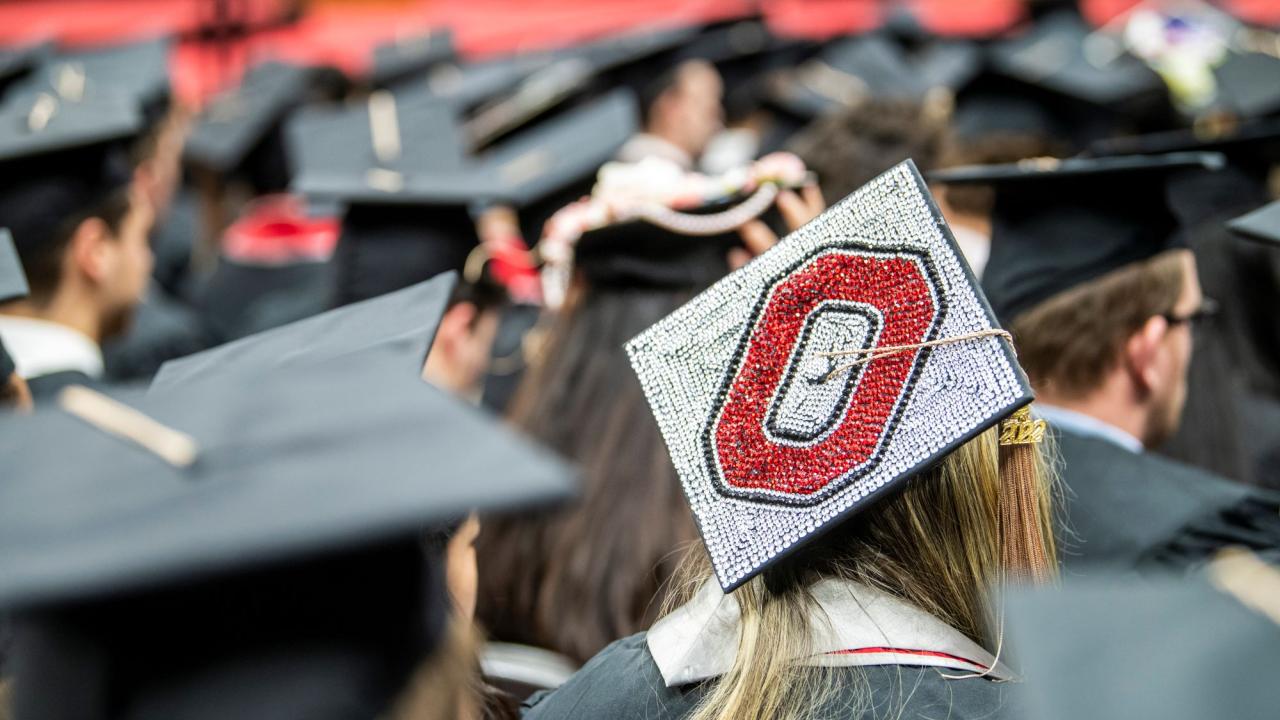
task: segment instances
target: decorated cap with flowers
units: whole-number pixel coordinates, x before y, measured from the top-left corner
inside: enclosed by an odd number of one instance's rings
[[[667,159],[648,158],[637,163],[610,162],[601,168],[591,195],[561,209],[547,223],[535,253],[544,264],[544,283],[549,304],[555,305],[567,285],[572,269],[577,265],[597,284],[635,283],[664,286],[706,285],[728,271],[722,261],[728,244],[737,244],[736,228],[770,210],[780,189],[800,186],[811,180],[802,161],[789,153],[776,153],[719,176],[686,171]],[[702,282],[704,273],[690,273],[698,263],[688,263],[691,256],[718,258],[721,266]]]
[[[656,417],[722,587],[728,592],[1033,400],[1031,390],[1015,356],[914,165],[909,160],[888,171],[629,342],[626,348]]]

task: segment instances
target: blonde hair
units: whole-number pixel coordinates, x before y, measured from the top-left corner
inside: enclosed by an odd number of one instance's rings
[[[1005,537],[1038,533],[1044,544],[1047,565],[1052,567],[1054,554],[1051,508],[1052,487],[1046,446],[1035,446],[1033,506],[1024,528],[1002,527],[1000,456],[995,427],[950,453],[930,469],[909,480],[902,491],[858,515],[734,591],[741,613],[739,645],[733,666],[706,694],[690,720],[798,720],[809,717],[836,690],[830,670],[806,666],[791,659],[809,657],[810,619],[815,603],[809,588],[821,578],[845,579],[883,591],[912,604],[995,652],[1000,642],[992,589],[1017,569],[1003,566]],[[668,611],[687,601],[711,574],[705,551],[698,545],[682,565],[678,596],[668,603]],[[852,710],[864,707],[870,696],[864,687]]]

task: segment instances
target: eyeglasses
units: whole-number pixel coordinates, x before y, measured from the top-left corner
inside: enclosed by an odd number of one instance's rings
[[[1195,310],[1188,314],[1180,316],[1172,313],[1165,313],[1160,316],[1171,326],[1186,324],[1194,329],[1218,314],[1219,304],[1211,298],[1202,298],[1201,304]]]

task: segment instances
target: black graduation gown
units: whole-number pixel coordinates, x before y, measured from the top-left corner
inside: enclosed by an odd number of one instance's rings
[[[1059,507],[1059,554],[1067,575],[1087,574],[1092,568],[1136,569],[1158,565],[1166,569],[1187,570],[1212,559],[1218,550],[1230,546],[1242,546],[1270,555],[1280,550],[1280,496],[1265,490],[1247,487],[1152,453],[1132,453],[1110,442],[1060,429],[1054,431],[1062,459],[1061,478],[1064,485]]]
[[[604,718],[644,718],[648,720],[671,720],[687,717],[708,688],[703,684],[668,689],[647,647],[644,633],[618,640],[603,650],[559,688],[535,694],[522,705],[522,716],[528,720],[598,720]],[[898,717],[998,720],[1003,717],[1013,717],[1003,684],[977,678],[946,680],[940,668],[898,665],[830,668],[839,689],[813,716],[814,720]],[[870,706],[856,702],[868,688],[871,694]],[[860,716],[852,715],[850,707],[868,707]]]
[[[97,382],[85,373],[77,370],[67,370],[26,379],[33,399],[36,404],[52,401],[63,388],[72,385],[96,386]]]

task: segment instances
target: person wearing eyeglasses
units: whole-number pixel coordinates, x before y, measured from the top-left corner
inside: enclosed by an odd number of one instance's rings
[[[1063,484],[1061,559],[1069,574],[1102,566],[1186,568],[1198,566],[1225,546],[1238,544],[1273,553],[1280,545],[1280,496],[1257,490],[1151,452],[1178,431],[1188,393],[1188,374],[1197,326],[1213,314],[1217,303],[1204,296],[1197,277],[1195,256],[1185,245],[1176,208],[1168,201],[1167,187],[1189,173],[1212,173],[1223,164],[1222,156],[1210,153],[1177,154],[1049,161],[955,169],[934,174],[935,182],[989,185],[995,189],[991,256],[983,278],[984,289],[1003,325],[1012,332],[1019,356],[1037,394],[1036,413],[1050,424],[1060,452]]]

